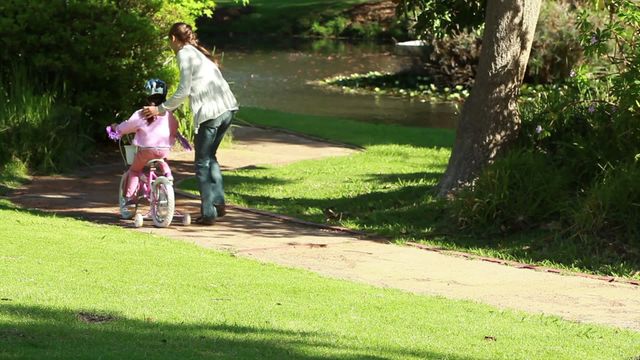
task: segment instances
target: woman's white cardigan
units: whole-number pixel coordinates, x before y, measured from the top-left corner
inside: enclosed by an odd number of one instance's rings
[[[223,77],[217,65],[194,47],[190,45],[186,45],[176,53],[177,60],[180,71],[180,82],[177,91],[158,108],[161,113],[167,110],[173,110],[183,103],[188,96],[191,108],[194,115],[196,134],[201,123],[217,118],[227,111],[238,110],[238,104],[226,81]]]

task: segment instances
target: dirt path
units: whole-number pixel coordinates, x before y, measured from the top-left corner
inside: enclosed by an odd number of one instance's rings
[[[241,256],[313,271],[327,276],[357,281],[379,286],[395,288],[420,294],[437,295],[457,299],[465,299],[507,308],[531,312],[557,315],[569,320],[610,325],[640,331],[640,286],[528,270],[407,247],[360,239],[356,236],[283,221],[247,211],[232,208],[214,227],[176,226],[165,229],[156,229],[147,224],[140,230],[187,241],[212,249],[229,251]],[[116,204],[116,192],[119,175],[123,169],[122,164],[111,164],[87,169],[73,176],[37,177],[25,190],[13,194],[13,202],[28,208],[35,208],[103,223],[131,225],[118,219]],[[354,150],[277,132],[247,128],[235,128],[233,148],[221,150],[219,157],[224,169],[271,163],[284,163],[311,158],[346,155]],[[176,153],[171,164],[177,180],[192,175],[192,153]],[[197,214],[198,201],[178,195],[177,208]]]

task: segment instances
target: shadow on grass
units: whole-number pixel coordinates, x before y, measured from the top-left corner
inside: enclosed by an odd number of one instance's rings
[[[87,316],[87,311],[78,309],[54,309],[37,306],[1,305],[0,310],[0,331],[0,357],[15,358],[73,358],[132,359],[143,358],[164,359],[215,358],[238,359],[374,359],[403,358],[473,360],[473,358],[425,351],[415,351],[397,347],[375,347],[358,341],[356,333],[350,338],[341,337],[338,342],[335,335],[321,330],[310,332],[279,329],[268,326],[255,327],[238,324],[210,323],[175,323],[157,322],[150,318],[144,320],[127,318],[116,314],[99,313]],[[92,323],[92,319],[102,319],[107,322],[98,322]],[[345,345],[348,341],[358,345]]]
[[[394,234],[394,229],[405,229],[430,227],[436,219],[441,218],[442,208],[431,196],[433,185],[441,174],[430,172],[417,172],[408,174],[399,174],[369,175],[368,179],[379,190],[357,195],[325,199],[309,197],[287,198],[281,198],[265,195],[254,195],[234,191],[234,184],[241,184],[246,188],[277,186],[281,182],[274,178],[272,183],[266,178],[257,179],[232,173],[225,174],[225,181],[227,185],[228,193],[250,206],[269,208],[276,212],[304,218],[311,221],[320,222],[327,222],[337,224],[336,218],[326,218],[329,209],[343,221],[358,225],[380,234],[389,235]],[[304,215],[308,209],[317,209],[314,215]],[[403,186],[399,187],[397,182],[404,182]]]
[[[632,259],[622,261],[615,251],[608,251],[606,246],[591,246],[573,238],[561,238],[549,230],[534,229],[508,234],[498,232],[472,233],[456,228],[456,221],[447,210],[447,203],[433,196],[433,186],[441,174],[429,172],[417,172],[408,174],[369,175],[369,179],[378,190],[361,194],[324,199],[314,198],[311,193],[307,196],[294,198],[280,198],[267,195],[258,195],[233,191],[233,184],[241,184],[245,187],[265,187],[278,185],[278,179],[259,179],[227,173],[225,179],[229,185],[229,193],[250,207],[257,207],[319,223],[345,226],[384,236],[396,241],[411,241],[422,242],[445,248],[527,263],[548,264],[552,262],[557,266],[608,275],[631,276],[640,270],[640,261]]]

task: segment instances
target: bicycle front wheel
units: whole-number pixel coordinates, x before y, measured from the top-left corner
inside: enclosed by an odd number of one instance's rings
[[[151,215],[153,222],[156,227],[167,227],[170,225],[174,215],[175,207],[175,196],[172,182],[168,179],[164,177],[159,177],[153,182],[150,201],[151,209]]]

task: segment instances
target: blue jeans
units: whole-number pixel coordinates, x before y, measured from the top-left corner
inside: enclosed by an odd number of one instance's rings
[[[209,120],[200,125],[195,140],[195,169],[198,182],[201,200],[201,217],[213,219],[218,216],[215,205],[225,205],[222,174],[220,168],[216,155],[218,148],[224,136],[230,125],[235,113],[234,111],[227,111],[215,119]]]

